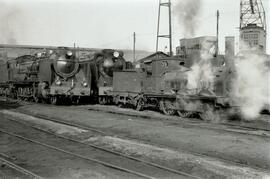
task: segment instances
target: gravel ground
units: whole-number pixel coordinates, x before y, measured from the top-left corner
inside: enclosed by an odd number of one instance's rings
[[[0,132],[0,152],[8,156],[10,156],[8,160],[10,160],[17,165],[38,175],[45,178],[60,179],[72,178],[77,179],[91,178],[104,179],[109,179],[113,178],[117,179],[122,178],[140,178],[135,175],[109,168],[97,163],[79,158],[75,156],[58,151],[18,138]],[[59,139],[46,134],[35,131],[28,127],[23,126],[8,120],[6,120],[6,116],[2,116],[1,121],[5,125],[1,125],[1,130],[3,129],[6,131],[20,133],[18,134],[34,140],[48,144],[62,148],[69,148],[69,151],[75,150],[83,153],[89,149],[81,147],[79,148],[75,145],[70,145],[68,141]],[[17,172],[12,171],[6,167],[2,167],[0,173],[3,177],[0,178],[24,178],[22,175],[18,176]],[[95,155],[94,151],[92,155]],[[86,153],[85,157],[87,157]]]
[[[169,125],[163,120],[153,120],[132,116],[127,116],[87,110],[88,106],[54,106],[34,104],[29,105],[24,105],[17,107],[21,110],[25,110],[40,114],[61,118],[62,120],[71,121],[81,124],[91,126],[114,134],[116,136],[95,136],[88,131],[64,126],[57,126],[52,123],[37,122],[39,125],[47,127],[56,133],[80,138],[86,142],[94,143],[103,146],[131,155],[143,157],[145,159],[166,163],[170,166],[179,167],[179,170],[183,170],[193,174],[197,174],[203,178],[266,178],[267,174],[252,167],[260,167],[266,170],[270,170],[270,139],[266,137],[262,137],[253,135],[245,135],[236,133],[192,127],[184,125]],[[249,165],[249,167],[238,166],[235,164],[225,162],[218,159],[224,159]],[[29,122],[33,123],[35,119],[25,115],[23,118]],[[204,154],[211,157],[205,157],[193,155],[194,152]],[[2,113],[11,114],[10,110],[2,111]],[[126,137],[132,138],[135,140],[126,140]],[[264,120],[268,121],[267,116]]]

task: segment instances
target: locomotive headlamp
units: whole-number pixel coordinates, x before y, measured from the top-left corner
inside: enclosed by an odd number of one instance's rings
[[[120,57],[118,56],[120,55],[118,51],[115,51],[113,54],[114,57],[116,58]]]
[[[66,55],[70,57],[71,55],[72,57],[72,52],[71,51],[67,51]]]
[[[88,86],[87,82],[83,82],[83,86],[86,87]]]
[[[56,85],[60,86],[61,85],[61,81],[59,79],[55,81]]]
[[[37,58],[40,58],[42,55],[42,53],[40,52],[38,53],[37,54]]]

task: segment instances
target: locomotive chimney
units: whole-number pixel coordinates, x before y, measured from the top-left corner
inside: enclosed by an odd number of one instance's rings
[[[235,55],[235,37],[233,36],[226,36],[225,39],[225,56],[227,56],[231,57]]]

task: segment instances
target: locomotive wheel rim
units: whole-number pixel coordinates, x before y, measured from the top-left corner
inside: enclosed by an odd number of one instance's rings
[[[178,110],[177,112],[179,116],[183,118],[187,118],[191,116],[192,112],[180,110],[181,111]]]
[[[136,107],[137,112],[138,111],[141,111],[143,108],[144,104],[143,100],[139,99],[141,100],[138,100]]]
[[[34,102],[39,103],[40,101],[39,97],[35,96],[33,96]]]
[[[37,103],[41,102],[40,101],[40,98],[38,97],[36,93],[34,94],[33,94],[32,98],[33,96],[33,101]]]
[[[203,112],[199,113],[200,118],[205,121],[211,121],[215,120],[215,115],[213,110],[209,104],[206,104],[203,109]]]
[[[170,104],[169,105],[168,107],[168,103],[171,103],[170,101],[161,101],[161,108],[164,114],[169,115],[170,115],[170,116],[175,114],[177,112],[175,110],[170,108],[171,107],[174,105]]]
[[[56,97],[51,97],[50,100],[51,104],[55,105],[58,104],[58,98]]]
[[[100,104],[103,105],[107,104],[107,101],[105,97],[99,97],[99,99],[98,99]]]
[[[80,98],[77,97],[74,101],[74,103],[75,105],[79,105],[80,103]]]

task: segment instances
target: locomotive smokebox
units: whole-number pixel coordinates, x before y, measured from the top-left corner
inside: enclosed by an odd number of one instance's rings
[[[59,51],[59,53],[55,56],[50,57],[53,58],[54,62],[54,64],[53,64],[55,72],[60,76],[64,78],[67,78],[72,76],[78,71],[79,65],[76,59],[75,55],[73,55],[73,52],[64,50],[63,51]]]

